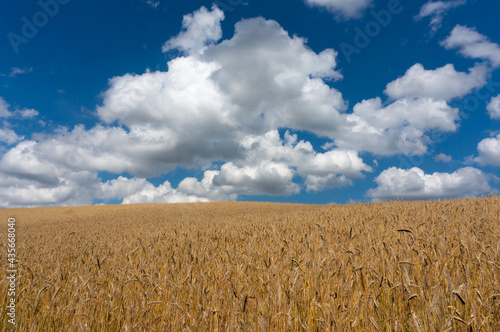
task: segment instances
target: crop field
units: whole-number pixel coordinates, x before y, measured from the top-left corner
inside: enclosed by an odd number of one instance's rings
[[[337,205],[308,205],[230,202],[190,204],[165,204],[21,209],[0,210],[1,228],[0,332],[9,330],[7,311],[7,218],[16,218],[17,259],[16,324],[19,331],[500,331],[500,196],[456,200]]]

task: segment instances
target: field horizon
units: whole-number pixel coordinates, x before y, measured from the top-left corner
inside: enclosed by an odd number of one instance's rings
[[[365,331],[499,331],[500,325],[500,195],[488,197],[433,201],[393,201],[389,202],[316,205],[286,203],[230,202],[81,206],[8,209],[0,210],[0,217],[4,222],[0,236],[7,238],[7,220],[15,217],[17,262],[16,322],[19,331],[101,331],[333,331],[342,330]],[[7,311],[7,279],[1,278],[0,331],[9,331]],[[2,276],[6,274],[7,241],[1,241]]]

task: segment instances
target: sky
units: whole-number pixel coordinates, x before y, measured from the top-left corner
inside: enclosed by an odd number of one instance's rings
[[[129,0],[125,1],[33,0],[0,2],[0,208],[105,204],[163,203],[221,201],[267,201],[315,204],[438,199],[499,194],[500,184],[500,51],[499,1],[492,0],[419,1],[415,0],[229,0],[205,1]]]

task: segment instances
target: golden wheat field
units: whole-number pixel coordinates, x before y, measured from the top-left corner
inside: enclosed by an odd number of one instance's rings
[[[0,216],[5,226],[8,218],[16,218],[17,253],[18,267],[16,320],[19,331],[500,331],[500,196],[461,200],[312,206],[308,205],[230,202],[221,203],[74,207],[0,210]],[[1,278],[1,302],[0,331],[9,330],[6,312],[8,280]],[[7,241],[1,240],[2,275],[6,274]],[[0,237],[7,239],[7,227],[2,226]]]

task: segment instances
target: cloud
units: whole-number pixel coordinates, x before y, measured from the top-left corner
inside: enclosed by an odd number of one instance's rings
[[[335,175],[331,174],[324,176],[308,175],[305,182],[307,192],[312,191],[316,192],[324,190],[326,188],[335,188],[340,187],[349,186],[353,184],[352,180],[348,178],[343,175]]]
[[[493,137],[484,139],[479,143],[477,148],[480,155],[473,160],[477,162],[482,165],[489,165],[500,166],[500,133],[495,137]]]
[[[367,196],[371,197],[377,200],[382,199],[416,199],[439,198],[453,197],[469,195],[476,195],[485,193],[491,190],[486,175],[480,170],[475,168],[469,167],[462,168],[452,173],[441,173],[425,174],[424,171],[416,167],[408,170],[391,167],[380,174],[375,180],[378,187],[368,191]]]
[[[9,110],[10,106],[5,100],[4,98],[0,97],[0,118],[7,118],[12,116],[12,114]]]
[[[0,118],[11,119],[18,119],[22,120],[31,119],[35,117],[39,114],[38,111],[31,109],[16,110],[10,111],[11,106],[6,102],[4,98],[0,97]],[[25,138],[17,135],[13,130],[9,128],[11,125],[7,120],[2,123],[4,128],[0,128],[0,142],[9,145],[15,144]]]
[[[150,0],[146,0],[145,3],[151,7],[153,8],[157,8],[160,4],[160,1],[158,0],[159,1]]]
[[[39,112],[33,109],[20,109],[10,110],[11,106],[6,102],[4,98],[0,97],[0,118],[11,118],[24,119],[22,120],[28,119],[32,119],[39,115]]]
[[[453,161],[453,158],[450,156],[443,153],[437,154],[434,158],[435,161],[448,163]]]
[[[208,202],[209,200],[205,198],[201,198],[196,196],[190,195],[186,195],[172,188],[170,183],[167,181],[160,186],[154,187],[151,183],[147,183],[144,189],[139,192],[124,198],[123,204],[154,203],[174,203],[197,202]]]
[[[492,98],[488,104],[487,107],[487,109],[491,119],[495,119],[500,120],[500,95],[497,96]]]
[[[433,98],[437,100],[441,99],[449,101],[454,98],[462,97],[470,93],[474,89],[480,88],[486,84],[489,71],[485,65],[477,64],[469,69],[469,73],[457,72],[452,64],[448,64],[440,68],[433,70],[427,70],[420,64],[415,64],[402,76],[387,85],[385,92],[388,96],[394,99],[404,98],[425,97]]]
[[[334,149],[323,153],[319,153],[315,151],[310,143],[304,140],[298,141],[296,135],[292,135],[287,131],[284,136],[284,140],[281,139],[277,130],[273,130],[264,135],[256,136],[251,135],[242,140],[241,146],[245,155],[244,163],[250,165],[261,165],[269,161],[286,165],[290,168],[296,169],[296,174],[305,179],[306,190],[319,190],[318,182],[324,183],[323,187],[330,187],[342,186],[353,183],[346,178],[364,178],[364,172],[371,172],[372,168],[364,163],[356,151],[344,149]],[[342,177],[346,180],[338,182],[338,186],[333,180]],[[315,181],[313,187],[310,187],[311,181]]]
[[[213,200],[228,200],[237,198],[235,197],[228,197],[216,196],[212,193],[208,192],[205,188],[201,188],[201,192],[198,191],[199,197],[195,194],[189,193],[189,187],[185,184],[197,179],[189,178],[185,178],[179,185],[177,189],[172,188],[170,182],[166,181],[162,184],[156,187],[149,182],[145,181],[142,186],[138,191],[123,198],[123,204],[152,203],[172,203],[195,202],[207,202]],[[183,189],[188,191],[188,193],[184,192]]]
[[[163,53],[173,49],[178,49],[189,54],[201,52],[206,45],[218,41],[222,36],[222,31],[220,23],[224,18],[224,13],[214,4],[210,13],[205,7],[202,7],[197,11],[192,14],[185,15],[182,24],[183,31],[176,37],[172,38],[165,43],[162,48]]]
[[[456,25],[449,36],[443,41],[440,43],[447,49],[458,49],[459,53],[464,56],[470,58],[476,58],[489,60],[494,67],[500,66],[500,45],[492,42],[485,36],[477,32],[475,28],[471,28],[460,25]]]
[[[10,129],[0,129],[0,142],[7,143],[5,144],[11,145],[20,141],[24,138],[19,136],[12,130]]]
[[[135,154],[142,155],[143,165],[133,170],[127,167],[123,170],[142,177],[168,171],[177,166],[192,167],[196,164],[218,160],[228,161],[241,159],[240,141],[249,135],[260,135],[281,127],[312,132],[317,135],[331,138],[339,147],[388,155],[399,153],[424,153],[428,142],[424,131],[436,129],[454,131],[457,112],[442,101],[432,101],[427,98],[398,100],[379,111],[381,104],[364,112],[357,111],[362,105],[355,106],[353,115],[344,113],[348,107],[340,92],[326,84],[326,80],[338,80],[343,76],[335,70],[337,53],[329,48],[317,54],[306,47],[304,38],[291,36],[275,21],[258,18],[239,21],[236,25],[233,38],[208,46],[203,53],[180,57],[170,61],[168,72],[147,72],[141,75],[126,75],[110,79],[110,88],[105,92],[103,105],[97,109],[100,119],[111,125],[116,122],[128,128],[128,132],[115,133],[122,143],[116,147],[118,154],[127,161],[121,164],[134,166]],[[371,121],[381,113],[383,117],[375,127]],[[430,119],[426,125],[422,123],[426,116]],[[411,108],[411,112],[404,111],[407,106]],[[473,73],[480,72],[479,66]]]
[[[8,76],[13,78],[19,75],[26,74],[33,71],[33,68],[23,68],[13,67],[11,68],[11,72]]]
[[[5,153],[0,161],[0,207],[4,208],[11,207],[24,207],[50,205],[77,205],[92,204],[98,180],[95,172],[84,170],[74,170],[53,162],[49,157],[37,153],[37,143],[33,141],[23,141]]]
[[[360,18],[366,8],[370,6],[373,0],[304,0],[308,5],[320,7],[324,7],[330,11],[338,15],[338,17],[346,19],[355,18]]]
[[[300,193],[300,188],[297,184],[292,182],[294,171],[289,168],[287,164],[272,162],[264,162],[257,166],[249,166],[239,167],[230,162],[223,165],[218,173],[213,178],[213,185],[219,188],[224,194],[251,195],[265,195],[280,196]]]
[[[337,136],[335,142],[338,147],[352,149],[358,151],[366,151],[387,156],[400,153],[410,155],[417,155],[426,153],[427,145],[431,141],[424,133],[431,130],[439,130],[445,132],[455,132],[457,128],[457,122],[459,118],[458,109],[450,107],[445,101],[428,98],[400,99],[384,107],[380,98],[373,99],[364,100],[354,106],[353,113],[346,115],[347,122],[346,126],[347,130]]]
[[[239,162],[241,165],[231,162],[227,162],[218,170],[210,170],[205,172],[204,178],[200,181],[193,179],[179,184],[178,190],[200,197],[229,199],[238,195],[260,195],[283,196],[295,194],[300,192],[300,186],[292,180],[298,176],[305,179],[306,189],[315,191],[352,184],[351,180],[346,177],[359,178],[364,178],[363,172],[371,172],[372,168],[365,164],[355,151],[339,150],[333,150],[323,153],[316,153],[310,143],[305,141],[297,141],[297,136],[286,133],[283,141],[280,137],[279,132],[275,130],[259,136],[251,135],[243,139],[241,145],[245,158]],[[191,188],[203,188],[203,190],[195,190]]]
[[[38,116],[39,114],[40,113],[36,110],[32,109],[24,109],[20,110],[16,110],[16,114],[18,114],[20,118],[25,119],[32,119]]]
[[[437,31],[441,26],[443,19],[447,12],[453,8],[458,7],[465,4],[468,0],[455,0],[453,1],[430,1],[422,6],[419,15],[415,16],[415,20],[419,20],[426,17],[431,17],[430,25],[433,32]]]
[[[0,160],[0,190],[14,194],[2,197],[7,206],[90,204],[94,198],[120,200],[124,203],[234,200],[240,195],[292,195],[302,190],[315,191],[350,185],[374,170],[365,164],[359,153],[364,151],[387,156],[401,153],[410,155],[425,153],[430,142],[427,132],[436,130],[450,132],[457,131],[458,110],[449,106],[443,98],[453,93],[445,91],[430,97],[433,83],[447,73],[468,83],[472,76],[481,77],[479,65],[464,73],[457,73],[452,66],[430,71],[423,70],[417,75],[406,75],[398,81],[398,92],[390,92],[395,97],[384,104],[380,98],[369,99],[355,105],[352,112],[348,112],[347,103],[334,85],[342,76],[337,68],[337,53],[331,48],[318,53],[309,48],[304,38],[289,35],[277,22],[261,18],[245,19],[237,23],[232,38],[221,41],[220,25],[223,15],[215,6],[211,11],[203,8],[190,15],[185,15],[182,32],[165,44],[167,49],[179,48],[183,53],[168,62],[168,70],[125,75],[111,78],[108,89],[102,94],[103,101],[96,109],[99,123],[90,129],[80,124],[71,129],[62,127],[51,133],[33,133],[31,141],[23,141],[6,152]],[[155,187],[147,178],[168,174],[177,168],[205,171],[200,179],[190,177],[182,180],[175,189],[169,181]],[[31,119],[38,114],[35,110],[10,111],[7,103],[0,97],[0,116]],[[322,152],[316,151],[310,141],[298,140],[297,132],[305,132],[326,139]],[[417,76],[423,76],[425,91],[418,96],[412,87]],[[99,171],[114,174],[118,177],[103,183],[98,177]],[[9,132],[3,136],[14,144],[16,138]],[[460,88],[452,88],[454,95],[465,93]],[[200,29],[204,31],[200,38],[196,37]]]
[[[308,130],[315,133],[326,133],[334,129],[341,121],[339,112],[347,108],[340,92],[328,86],[323,80],[339,79],[343,76],[335,70],[337,53],[331,49],[327,49],[317,54],[307,47],[305,39],[295,36],[290,38],[285,30],[275,21],[257,18],[241,21],[236,24],[234,37],[206,50],[202,59],[219,64],[219,68],[214,72],[211,78],[221,91],[235,107],[232,111],[232,122],[241,129],[250,132],[264,132],[280,126],[286,126],[290,128]],[[242,129],[240,123],[245,123],[248,128]]]
[[[193,167],[197,164],[217,160],[229,161],[241,158],[240,141],[249,135],[259,135],[283,126],[327,135],[343,124],[340,110],[344,110],[346,106],[341,94],[327,85],[323,80],[340,79],[340,74],[334,70],[336,53],[331,48],[317,54],[307,47],[304,39],[295,36],[291,38],[276,22],[258,18],[240,21],[236,26],[234,37],[219,44],[209,46],[202,55],[197,54],[179,57],[168,62],[169,72],[147,72],[141,75],[126,75],[111,79],[109,88],[103,95],[103,105],[97,108],[98,117],[110,126],[117,122],[128,129],[97,127],[85,136],[95,137],[96,145],[105,144],[107,154],[118,155],[117,160],[123,160],[121,170],[142,176],[164,173],[178,166]],[[80,129],[77,133],[67,133],[65,140],[77,141],[82,134]],[[96,138],[114,135],[105,139]]]
[[[145,188],[149,182],[143,178],[134,178],[130,179],[122,176],[120,176],[116,179],[114,179],[101,184],[100,185],[100,189],[97,194],[97,198],[101,199],[105,199],[122,198],[133,195],[139,192]]]

